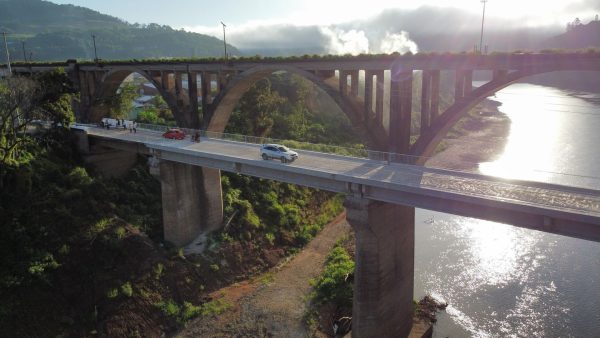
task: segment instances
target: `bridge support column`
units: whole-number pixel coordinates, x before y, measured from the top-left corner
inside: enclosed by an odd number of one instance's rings
[[[408,154],[410,147],[411,119],[412,109],[412,90],[413,74],[410,70],[399,73],[396,78],[392,78],[390,92],[390,108],[389,131],[389,152],[400,154]]]
[[[364,108],[363,117],[365,122],[369,121],[371,118],[373,110],[373,94],[374,72],[367,70],[365,73],[364,104]]]
[[[378,71],[375,73],[376,79],[376,85],[375,102],[376,100],[375,107],[375,111],[376,121],[379,125],[383,125],[383,119],[384,97],[384,71]]]
[[[441,76],[440,74],[440,70],[431,70],[431,93],[430,98],[431,96],[430,113],[430,126],[439,114],[440,102],[440,80]]]
[[[160,161],[160,175],[162,196],[164,236],[166,240],[179,247],[186,246],[196,239],[202,233],[206,233],[217,229],[222,225],[223,215],[222,193],[219,170],[204,168],[167,161]]]
[[[421,133],[422,133],[429,128],[431,121],[430,117],[431,111],[430,113],[431,97],[431,80],[432,76],[431,71],[425,70],[422,73],[422,82],[421,105]]]
[[[414,208],[381,202],[375,202],[360,198],[348,196],[345,202],[348,221],[356,233],[356,264],[354,282],[352,337],[407,337],[412,327],[413,309],[414,243]]]

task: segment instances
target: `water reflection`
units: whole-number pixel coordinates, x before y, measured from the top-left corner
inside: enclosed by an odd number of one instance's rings
[[[434,330],[435,337],[487,337],[510,336],[535,337],[600,337],[600,244],[519,228],[513,226],[421,210],[416,212],[415,293],[417,297],[428,294],[449,302],[447,311],[441,314]],[[530,85],[513,85],[496,95],[503,104],[501,110],[507,114],[512,122],[509,138],[504,153],[494,162],[481,164],[480,170],[486,174],[523,179],[600,188],[600,168],[596,145],[600,143],[600,107],[555,89]]]
[[[562,146],[561,141],[556,136],[561,126],[564,115],[556,110],[557,106],[564,107],[570,98],[558,96],[542,97],[549,92],[541,86],[521,85],[515,85],[509,89],[514,93],[521,93],[517,95],[506,94],[501,91],[495,96],[504,104],[499,108],[511,119],[510,137],[506,145],[504,154],[496,161],[480,164],[479,168],[482,173],[501,177],[531,180],[545,181],[550,177],[549,169],[554,167],[554,160],[557,149]]]

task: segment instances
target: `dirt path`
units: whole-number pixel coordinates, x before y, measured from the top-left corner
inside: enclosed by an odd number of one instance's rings
[[[309,280],[319,275],[322,270],[325,259],[337,240],[349,232],[350,228],[345,219],[345,215],[341,215],[333,222],[325,226],[318,236],[309,243],[305,249],[288,262],[253,280],[238,283],[213,293],[213,299],[221,298],[234,306],[223,314],[216,316],[199,318],[190,322],[176,337],[306,337],[312,335],[304,325],[303,317],[308,306],[307,297],[310,291]]]

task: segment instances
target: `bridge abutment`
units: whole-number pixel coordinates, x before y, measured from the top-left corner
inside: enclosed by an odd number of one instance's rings
[[[372,201],[361,198],[349,196],[345,202],[348,221],[356,233],[356,264],[354,282],[352,337],[407,337],[411,331],[413,314],[414,238],[414,208],[394,204]]]
[[[219,170],[199,167],[167,161],[160,161],[160,175],[162,198],[164,238],[178,247],[186,246],[195,240],[200,234],[210,232],[217,229],[222,225],[223,215],[222,192]]]

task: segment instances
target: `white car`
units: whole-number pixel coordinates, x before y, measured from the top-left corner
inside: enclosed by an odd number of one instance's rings
[[[298,158],[298,153],[282,145],[276,144],[263,144],[260,149],[261,156],[264,160],[275,159],[279,159],[283,163],[292,162]]]

